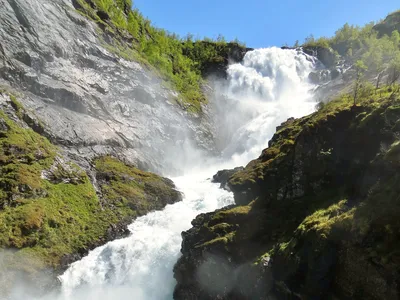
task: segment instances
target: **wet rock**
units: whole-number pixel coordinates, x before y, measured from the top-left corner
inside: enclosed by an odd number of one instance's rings
[[[325,67],[330,68],[335,66],[337,62],[337,57],[333,50],[332,49],[319,46],[305,46],[307,47],[303,47],[304,54],[305,53],[316,57],[324,64]]]
[[[320,82],[320,78],[318,73],[316,72],[310,72],[309,76],[309,80],[313,83],[315,84],[319,84]]]
[[[280,124],[282,125],[280,125],[276,127],[276,131],[278,131],[291,124],[295,121],[295,118],[291,117],[289,118],[284,122]]]
[[[310,72],[309,77],[310,82],[317,85],[326,83],[333,79],[332,76],[332,71],[324,69],[323,70],[319,70],[314,72]],[[336,72],[335,74],[336,78],[338,75]]]
[[[227,169],[218,171],[213,177],[211,182],[220,183],[220,188],[227,189],[229,192],[229,187],[227,184],[229,180],[230,177],[235,173],[244,169],[243,167],[237,167],[233,169]]]
[[[171,105],[178,96],[175,91],[164,87],[160,78],[135,62],[126,61],[117,57],[104,48],[104,40],[108,41],[113,48],[113,37],[102,33],[96,25],[75,11],[79,5],[78,1],[64,0],[25,1],[19,0],[8,0],[3,2],[0,14],[0,39],[1,43],[0,84],[13,87],[19,94],[19,100],[27,111],[37,112],[43,124],[43,134],[62,147],[72,157],[79,153],[82,159],[90,160],[100,152],[127,156],[135,165],[145,165],[153,171],[173,173],[173,168],[179,168],[179,159],[169,155],[172,149],[176,149],[178,140],[184,141],[190,139],[207,151],[214,151],[211,116],[204,110],[203,115],[197,118],[182,112],[179,106]],[[211,132],[207,137],[202,132]]]
[[[354,299],[399,299],[398,283],[399,279],[399,254],[393,254],[393,249],[399,249],[398,237],[399,227],[396,216],[399,212],[399,154],[398,127],[394,127],[400,115],[397,103],[388,96],[379,103],[365,101],[363,105],[350,108],[344,106],[328,112],[320,112],[298,119],[291,119],[281,125],[260,156],[230,177],[228,182],[234,194],[237,205],[198,216],[192,223],[192,228],[182,233],[182,255],[173,269],[177,283],[173,299],[329,299],[333,298]],[[203,276],[204,268],[215,275]],[[210,283],[218,281],[215,289]]]
[[[67,183],[75,184],[79,184],[84,182],[85,174],[81,169],[74,165],[70,162],[65,161],[62,157],[56,157],[52,166],[47,170],[43,170],[41,174],[41,178],[49,181],[56,184],[62,183],[69,184]]]
[[[341,73],[339,69],[338,68],[334,68],[330,70],[330,75],[332,80],[333,80],[339,77]]]

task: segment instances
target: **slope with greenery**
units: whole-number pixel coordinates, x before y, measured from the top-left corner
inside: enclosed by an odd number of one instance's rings
[[[10,106],[4,107],[0,111],[0,249],[7,252],[0,252],[0,280],[2,287],[0,298],[7,294],[7,289],[18,276],[25,276],[34,283],[39,273],[44,270],[59,270],[78,258],[92,248],[126,233],[126,226],[136,217],[156,209],[162,209],[165,205],[181,200],[180,193],[176,191],[172,182],[153,173],[145,172],[109,156],[96,158],[93,169],[101,190],[98,195],[85,170],[63,158],[61,151],[44,137],[30,129],[23,121],[27,119],[25,111],[15,98],[4,91],[0,91],[0,98],[7,100]]]
[[[343,96],[327,104],[317,112],[297,120],[289,120],[280,127],[261,156],[230,177],[229,186],[234,193],[237,205],[211,213],[199,215],[192,223],[194,227],[183,234],[182,256],[175,267],[175,277],[178,281],[174,299],[190,299],[194,298],[209,299],[263,299],[273,295],[279,299],[329,299],[335,297],[350,299],[397,299],[399,295],[397,287],[400,281],[400,247],[399,240],[400,224],[397,217],[400,212],[399,189],[400,94],[397,87],[386,87],[363,94],[355,106],[351,94]]]
[[[304,49],[332,49],[336,55],[336,61],[345,60],[347,64],[354,64],[358,61],[364,64],[367,77],[372,80],[377,87],[383,83],[392,84],[400,78],[400,35],[398,30],[400,25],[399,11],[391,14],[383,21],[376,25],[372,22],[362,27],[346,24],[336,32],[334,37],[329,38],[323,37],[316,39],[312,36],[308,37],[303,45]],[[384,77],[387,82],[382,82]]]
[[[380,35],[384,35],[385,34],[389,35],[395,30],[399,31],[400,33],[400,10],[398,10],[390,14],[382,21],[374,26],[374,29],[378,31]]]
[[[202,75],[208,75],[207,71],[214,64],[223,65],[223,69],[227,67],[229,57],[240,62],[246,51],[245,46],[236,41],[228,43],[220,36],[216,41],[208,40],[204,42],[194,42],[192,36],[188,35],[184,40],[176,35],[155,27],[136,9],[131,9],[132,5],[131,0],[76,0],[75,5],[80,11],[94,20],[103,28],[105,33],[114,37],[113,45],[105,45],[108,49],[127,59],[136,60],[150,67],[167,81],[171,83],[181,95],[184,103],[188,110],[194,112],[201,112],[201,103],[207,103],[201,88],[203,81]]]

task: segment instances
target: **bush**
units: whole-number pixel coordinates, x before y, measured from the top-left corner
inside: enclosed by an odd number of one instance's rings
[[[132,2],[129,0],[93,0],[98,10],[105,11],[109,16],[112,21],[108,24],[112,32],[113,27],[130,33],[134,40],[132,46],[138,55],[133,55],[128,51],[121,52],[117,48],[115,52],[127,59],[131,58],[136,60],[139,56],[142,61],[147,63],[156,69],[163,78],[173,84],[192,111],[201,112],[201,103],[205,102],[205,98],[201,91],[202,75],[204,69],[207,64],[220,61],[228,52],[229,45],[223,36],[219,35],[216,41],[211,40],[207,43],[193,42],[192,35],[185,39],[181,39],[176,35],[155,27],[136,9],[130,10],[126,9],[132,7]],[[83,5],[85,14],[93,17],[97,14],[87,5],[86,0],[79,0]],[[244,48],[243,44],[232,43]],[[112,51],[112,46],[107,48]]]

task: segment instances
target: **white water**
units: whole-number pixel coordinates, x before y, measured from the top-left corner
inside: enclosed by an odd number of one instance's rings
[[[182,202],[167,206],[164,210],[151,213],[134,221],[129,228],[132,233],[129,237],[111,242],[90,252],[88,256],[73,264],[60,278],[62,282],[62,294],[58,299],[97,299],[101,300],[124,299],[152,300],[157,299],[171,299],[175,283],[172,270],[175,263],[180,256],[181,232],[191,227],[190,221],[200,213],[214,210],[233,203],[232,194],[218,188],[219,184],[212,184],[208,178],[224,167],[233,167],[244,164],[258,156],[274,132],[276,126],[290,117],[298,117],[312,112],[315,105],[310,96],[311,85],[307,81],[307,77],[314,64],[303,55],[293,50],[283,50],[276,48],[254,50],[248,53],[242,64],[232,65],[229,69],[230,82],[227,92],[232,102],[225,116],[229,123],[235,130],[232,140],[222,154],[223,160],[215,163],[210,167],[198,167],[202,164],[207,165],[207,157],[197,162],[197,167],[188,166],[181,177],[173,178],[178,189],[185,194]]]
[[[181,240],[180,231],[190,228],[192,219],[199,213],[213,210],[232,203],[232,196],[209,181],[204,179],[205,173],[195,176],[186,176],[173,179],[179,189],[185,191],[185,200],[176,204],[167,206],[164,210],[151,213],[138,219],[130,226],[131,236],[127,238],[111,242],[104,246],[96,249],[80,261],[72,265],[62,277],[63,288],[66,298],[76,299],[76,289],[87,284],[92,288],[81,290],[84,299],[171,299],[174,283],[172,269],[179,255]]]

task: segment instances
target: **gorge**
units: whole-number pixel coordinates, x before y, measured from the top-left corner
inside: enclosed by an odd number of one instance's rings
[[[313,68],[313,59],[300,52],[272,48],[256,50],[246,54],[243,64],[231,66],[228,70],[230,83],[229,88],[232,98],[240,102],[246,100],[246,103],[238,103],[239,110],[231,113],[244,113],[243,105],[248,107],[250,116],[249,120],[237,125],[239,130],[233,134],[237,136],[228,146],[222,158],[201,157],[204,166],[186,165],[182,177],[172,178],[184,196],[183,201],[170,206],[161,212],[155,212],[137,220],[130,226],[131,234],[128,238],[111,242],[105,246],[95,250],[82,260],[73,264],[61,277],[64,293],[73,293],[82,285],[89,284],[88,293],[83,297],[98,298],[108,294],[105,299],[115,298],[121,288],[121,298],[134,295],[138,299],[171,299],[174,283],[172,269],[178,257],[181,243],[180,232],[190,228],[190,221],[200,213],[214,210],[234,203],[231,194],[218,188],[218,184],[212,183],[207,178],[221,168],[243,164],[256,153],[260,152],[268,138],[268,134],[274,131],[275,127],[290,116],[301,116],[312,111],[315,106],[311,96],[312,86],[307,83],[308,74]],[[293,92],[297,95],[296,102],[291,102]],[[242,153],[235,149],[241,145]],[[290,85],[290,93],[284,91]],[[251,107],[247,101],[252,98]],[[235,92],[239,87],[241,94]],[[243,94],[247,94],[246,99]]]
[[[138,29],[127,21],[140,17],[130,10],[129,1],[117,1],[109,12],[102,1],[80,0],[0,0],[0,138],[1,142],[0,217],[0,298],[9,300],[128,299],[397,299],[399,279],[398,170],[399,166],[400,98],[397,82],[368,89],[364,82],[358,98],[351,94],[358,72],[352,59],[318,44],[301,47],[252,49],[233,43],[177,41],[172,39],[163,51],[171,51],[171,72],[149,45],[163,34],[144,25]],[[198,59],[198,63],[186,70],[186,61]],[[116,26],[116,12],[127,20]],[[377,80],[372,71],[365,75],[367,81]],[[141,39],[147,39],[146,51],[140,51]],[[213,53],[211,57],[203,57],[203,49]],[[390,80],[391,65],[383,78]],[[212,178],[220,169],[222,176]]]

